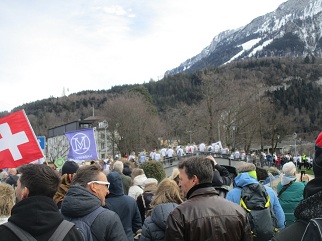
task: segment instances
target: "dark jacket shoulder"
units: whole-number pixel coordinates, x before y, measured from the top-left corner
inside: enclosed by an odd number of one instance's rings
[[[0,241],[9,241],[7,240],[14,241],[21,241],[12,231],[3,225],[0,225]],[[64,241],[77,241],[82,240],[82,237],[78,230],[74,227],[72,227],[63,240]],[[40,239],[37,241],[46,241],[49,239],[45,238],[44,239]]]
[[[301,241],[302,236],[308,223],[307,221],[299,220],[289,226],[279,232],[272,240],[273,241]]]

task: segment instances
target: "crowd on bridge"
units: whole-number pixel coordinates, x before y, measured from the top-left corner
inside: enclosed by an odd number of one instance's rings
[[[71,160],[67,161],[59,171],[45,164],[25,164],[17,168],[10,168],[0,171],[0,241],[9,240],[22,240],[29,235],[39,241],[58,240],[70,241],[75,240],[113,240],[117,241],[138,240],[142,241],[155,240],[230,240],[254,241],[281,240],[300,240],[310,219],[322,216],[321,200],[322,194],[322,133],[316,140],[314,161],[301,156],[301,160],[288,154],[279,156],[262,152],[258,158],[241,151],[231,152],[219,142],[207,146],[206,144],[170,147],[148,152],[144,150],[137,155],[134,151],[124,158],[107,159],[103,162],[93,162],[88,165],[81,165]],[[152,160],[168,162],[174,157],[179,158],[179,163],[173,169],[172,175],[161,180],[146,176],[139,164]],[[259,179],[257,158],[260,163],[277,170],[277,174],[271,179],[279,180],[274,187],[271,181],[263,185]],[[233,158],[239,160],[235,175],[216,162],[216,157]],[[260,214],[255,213],[251,197],[255,197],[265,201]],[[304,174],[299,179],[297,171],[303,164],[307,168],[313,167],[314,178]]]
[[[242,149],[235,148],[232,152],[227,146],[222,145],[221,140],[207,145],[204,143],[200,143],[199,145],[193,144],[170,146],[159,149],[152,149],[150,152],[144,149],[137,154],[133,151],[128,155],[123,156],[128,160],[134,162],[136,166],[149,160],[154,160],[163,162],[165,164],[172,164],[174,160],[178,160],[182,157],[205,155],[209,156],[210,155],[231,160],[250,162],[260,167],[267,166],[269,167],[274,166],[280,170],[285,163],[292,161],[300,169],[302,168],[311,169],[312,167],[313,158],[304,154],[301,155],[296,153],[294,156],[290,153],[281,153],[277,154],[276,152],[270,153],[269,150],[265,151],[254,151],[247,153]],[[108,162],[112,159],[109,155],[105,162]],[[117,154],[116,159],[121,158]]]

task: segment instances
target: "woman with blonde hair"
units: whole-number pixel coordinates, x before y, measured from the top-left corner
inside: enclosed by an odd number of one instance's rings
[[[184,201],[181,198],[180,191],[178,186],[176,182],[169,178],[164,178],[159,184],[156,192],[151,203],[151,210],[147,213],[147,217],[144,222],[140,239],[140,241],[164,241],[164,235],[168,216],[173,210],[173,209]]]
[[[0,183],[0,224],[6,223],[11,214],[11,210],[12,208],[15,204],[15,192],[14,187],[6,183]]]
[[[178,168],[173,168],[171,176],[169,178],[173,180],[177,183],[178,186],[179,184],[179,175],[180,173]]]

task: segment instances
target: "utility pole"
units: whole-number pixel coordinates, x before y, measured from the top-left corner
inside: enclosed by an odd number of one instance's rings
[[[293,160],[294,158],[297,154],[297,146],[296,145],[297,133],[293,133],[293,138],[295,142],[294,149],[294,153]],[[296,168],[297,171],[298,165],[297,164],[298,162],[296,158],[296,164],[295,162]]]
[[[105,147],[105,159],[107,155],[107,133],[108,123],[105,119],[103,122],[104,124],[103,128],[104,126],[104,139],[105,145],[104,143]]]

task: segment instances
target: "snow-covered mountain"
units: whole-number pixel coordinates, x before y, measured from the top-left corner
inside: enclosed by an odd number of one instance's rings
[[[322,0],[290,0],[280,5],[275,11],[256,18],[245,26],[234,30],[227,30],[214,37],[210,45],[203,49],[201,53],[183,62],[180,66],[165,73],[165,76],[185,72],[190,73],[204,68],[215,67],[237,60],[253,57],[286,56],[309,56],[322,57],[322,4]]]

